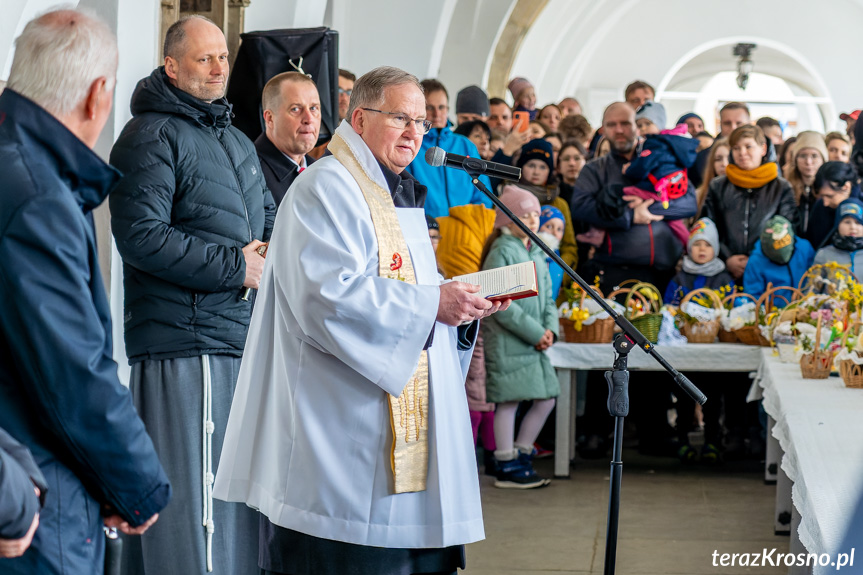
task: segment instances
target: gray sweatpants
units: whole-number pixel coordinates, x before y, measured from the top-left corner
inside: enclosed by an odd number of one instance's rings
[[[216,473],[241,360],[233,356],[210,356],[139,362],[132,366],[130,388],[134,404],[152,439],[162,464],[172,485],[173,499],[160,515],[159,520],[141,537],[125,537],[123,554],[123,574],[130,575],[206,574],[208,549],[212,555],[212,573],[228,575],[258,574],[258,512],[241,504],[213,501],[207,495],[206,472]],[[209,445],[205,433],[205,418],[213,422]],[[205,386],[205,363],[209,364],[209,386]],[[206,521],[212,525],[212,535],[208,544]],[[211,410],[206,417],[207,403]]]

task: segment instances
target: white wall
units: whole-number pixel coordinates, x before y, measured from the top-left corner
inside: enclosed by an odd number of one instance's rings
[[[863,7],[855,0],[833,0],[816,4],[806,0],[726,0],[710,2],[685,0],[551,0],[527,36],[513,68],[513,75],[524,75],[536,84],[540,105],[573,93],[585,102],[589,119],[596,123],[608,98],[596,96],[616,92],[621,98],[624,85],[637,78],[658,85],[683,55],[712,40],[735,36],[754,38],[791,48],[820,78],[838,110],[858,109],[863,103],[863,76],[853,73],[854,55],[860,52],[860,41],[854,31],[863,20]],[[769,70],[759,67],[757,49],[755,55],[756,69],[761,72],[791,75],[797,72],[787,69]],[[729,53],[729,70],[735,63]],[[803,84],[802,78],[794,77],[795,82]]]

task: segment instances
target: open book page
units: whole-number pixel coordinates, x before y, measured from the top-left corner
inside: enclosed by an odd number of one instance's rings
[[[534,261],[522,263],[460,276],[453,277],[452,280],[481,286],[480,296],[490,300],[517,299],[538,295],[536,270]]]

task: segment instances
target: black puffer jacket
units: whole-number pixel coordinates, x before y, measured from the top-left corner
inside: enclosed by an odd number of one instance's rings
[[[138,83],[131,102],[132,119],[125,127],[111,152],[111,163],[125,174],[110,196],[112,228],[124,265],[125,310],[124,321],[127,352],[131,363],[147,359],[162,359],[214,353],[241,356],[252,309],[252,302],[241,300],[246,264],[241,249],[254,239],[268,241],[275,216],[275,205],[266,184],[253,143],[230,123],[231,108],[224,99],[208,104],[171,86],[162,67]]]
[[[796,227],[798,219],[798,211],[791,185],[780,176],[757,189],[745,189],[735,186],[724,175],[714,179],[709,186],[702,217],[708,217],[714,221],[717,226],[720,243],[720,255],[724,260],[733,255],[749,255],[759,237],[763,226],[769,218],[775,215],[784,216]]]

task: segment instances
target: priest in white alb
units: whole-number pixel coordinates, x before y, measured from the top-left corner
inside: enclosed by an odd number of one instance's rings
[[[215,484],[215,497],[248,505],[261,511],[259,562],[263,572],[293,575],[409,575],[416,573],[452,574],[464,566],[464,545],[484,538],[476,464],[464,383],[479,320],[509,305],[490,302],[476,295],[477,287],[458,282],[441,283],[423,212],[426,189],[403,169],[416,157],[428,128],[423,90],[415,77],[397,68],[381,67],[361,77],[354,86],[349,112],[328,146],[331,154],[312,165],[296,179],[280,206],[251,323]]]

